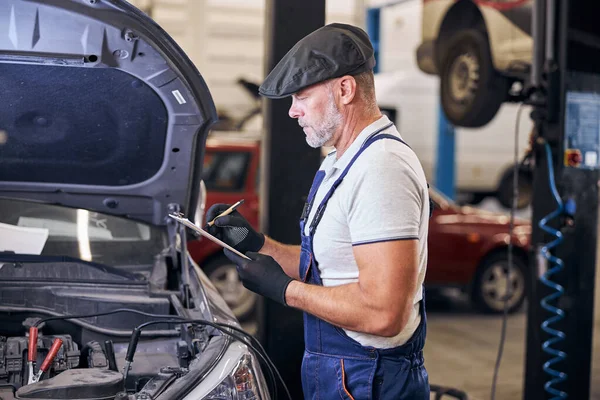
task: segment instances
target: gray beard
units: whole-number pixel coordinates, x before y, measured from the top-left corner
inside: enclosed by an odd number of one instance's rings
[[[313,148],[319,148],[329,141],[333,136],[333,131],[315,131],[315,134],[312,136],[307,135],[306,140],[307,144]]]
[[[336,130],[342,124],[342,116],[335,106],[333,96],[330,96],[330,99],[325,116],[319,127],[313,127],[314,134],[312,136],[306,135],[306,141],[308,145],[314,148],[320,148],[332,139]]]

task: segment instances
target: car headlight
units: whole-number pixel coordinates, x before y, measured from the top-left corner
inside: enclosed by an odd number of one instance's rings
[[[271,400],[270,394],[262,371],[257,359],[247,346],[239,342],[233,341],[218,362],[212,369],[209,374],[203,377],[201,381],[197,383],[195,387],[184,396],[182,400]],[[200,363],[209,362],[210,358],[202,360],[196,360]],[[195,368],[191,363],[189,368]]]
[[[252,354],[245,354],[239,360],[237,364],[229,375],[211,392],[205,397],[202,398],[205,400],[264,400],[269,398],[268,391],[266,390],[264,382],[262,378],[262,374],[257,374],[255,367],[258,363]]]

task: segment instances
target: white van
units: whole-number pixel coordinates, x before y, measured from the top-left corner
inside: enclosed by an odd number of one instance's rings
[[[509,207],[512,203],[512,173],[514,154],[515,130],[518,104],[505,103],[490,123],[480,128],[455,128],[455,187],[458,194],[468,194],[472,203],[476,203],[488,196],[496,196],[504,207]],[[430,182],[437,184],[434,180],[438,138],[439,78],[422,72],[415,68],[408,68],[402,71],[380,73],[375,75],[375,83],[378,102],[382,110],[394,115],[396,124],[402,136],[418,155]],[[531,108],[524,106],[520,116],[519,127],[519,159],[523,157],[533,125],[529,115]],[[519,196],[517,204],[520,209],[526,207],[530,202],[532,192],[530,171],[522,167],[519,176]]]

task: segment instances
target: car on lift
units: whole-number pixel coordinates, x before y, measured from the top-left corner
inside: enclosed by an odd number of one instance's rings
[[[233,337],[240,325],[222,297],[186,251],[188,230],[169,216],[180,212],[201,226],[201,182],[205,140],[217,113],[206,83],[184,52],[153,20],[123,0],[65,0],[48,2],[5,0],[0,3],[0,25],[8,28],[0,34],[0,75],[2,79],[0,118],[0,371],[0,399],[269,399],[264,375],[249,342]]]
[[[443,110],[447,117],[454,125],[466,127],[479,127],[488,123],[495,115],[503,102],[518,99],[518,95],[508,95],[515,82],[524,82],[530,70],[533,45],[531,29],[532,0],[423,0],[422,25],[422,41],[417,50],[417,64],[423,72],[440,76],[440,93]]]
[[[525,298],[531,230],[529,221],[517,219],[512,237],[513,251],[513,268],[508,269],[509,220],[506,215],[458,205],[441,194],[432,187],[429,193],[435,205],[430,222],[428,268],[425,283],[429,289],[458,288],[469,294],[471,301],[479,310],[489,313],[502,313],[504,308],[504,297],[510,293],[507,303],[510,313],[519,310]],[[260,135],[251,135],[241,139],[237,132],[233,134],[222,132],[207,141],[204,174],[207,191],[207,208],[216,203],[232,204],[241,199],[247,201],[238,209],[258,230],[259,212],[259,185]],[[236,266],[223,256],[222,249],[206,240],[194,240],[188,243],[188,248],[193,258],[209,277],[241,321],[255,321],[259,306],[258,296],[244,287],[237,273]]]

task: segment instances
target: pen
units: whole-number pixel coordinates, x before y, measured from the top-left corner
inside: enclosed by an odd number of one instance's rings
[[[212,226],[217,218],[228,215],[234,211],[241,205],[244,203],[244,199],[242,199],[234,204],[226,210],[220,214],[207,224],[208,227]]]

